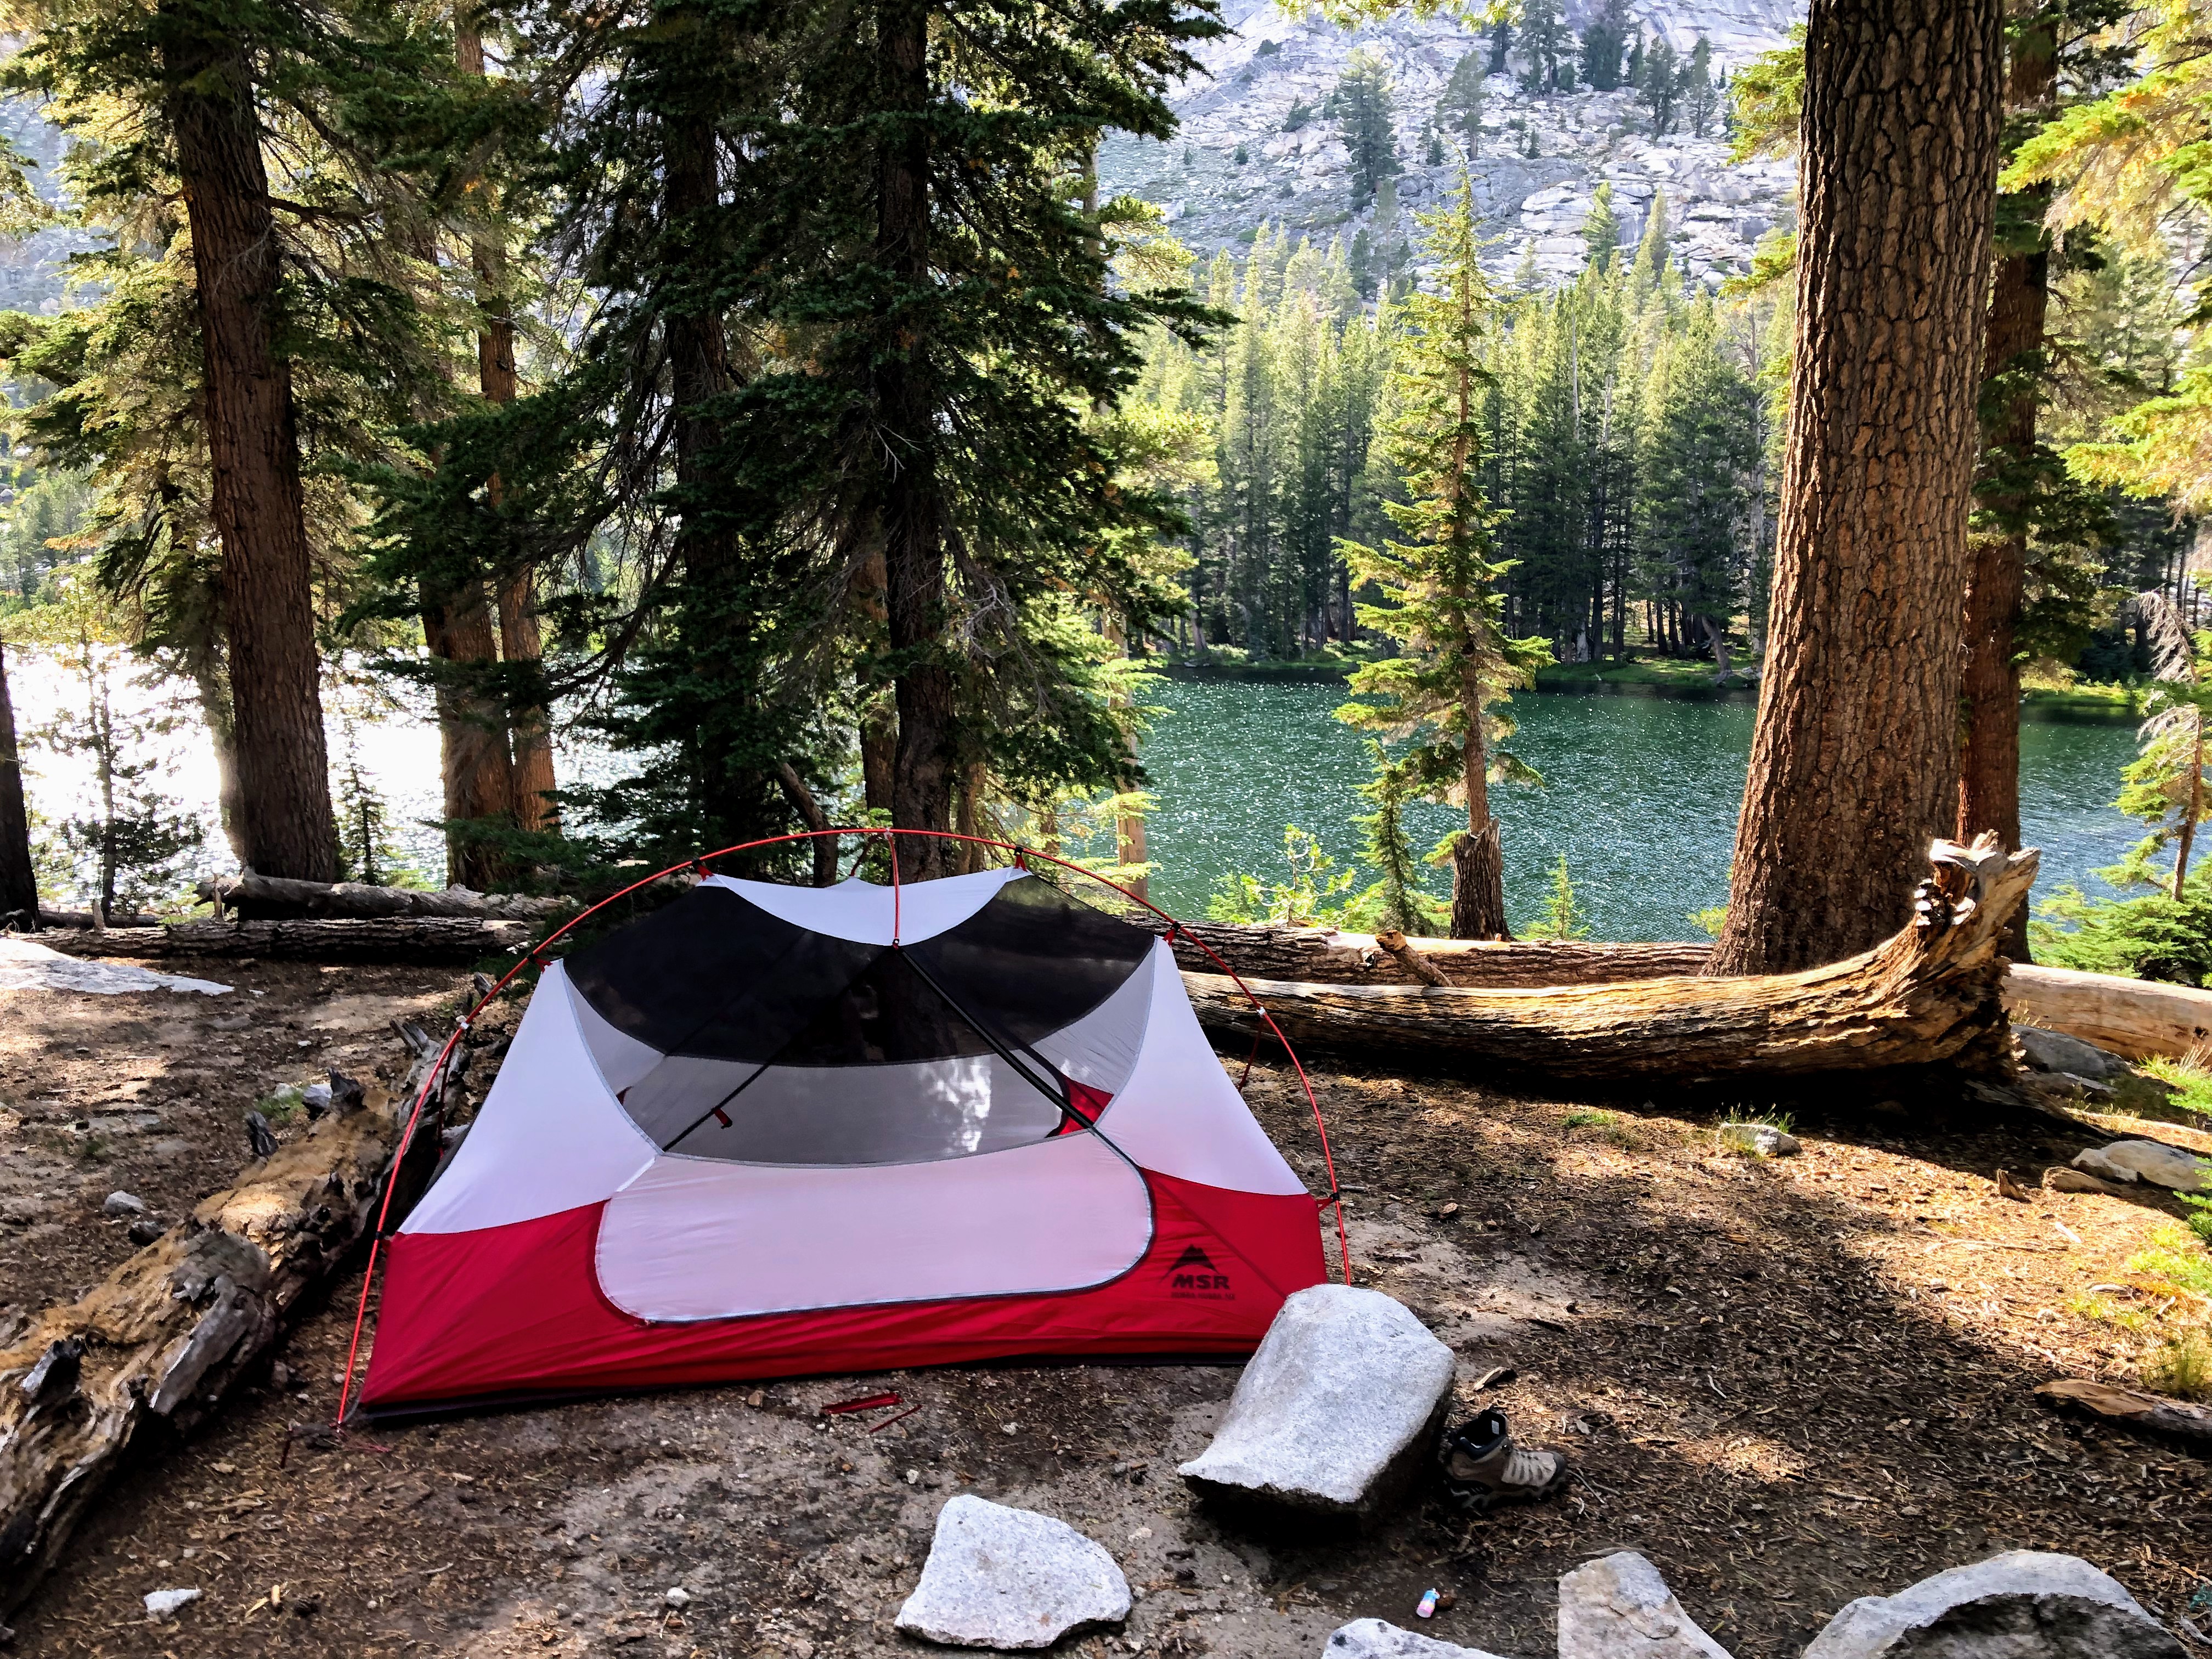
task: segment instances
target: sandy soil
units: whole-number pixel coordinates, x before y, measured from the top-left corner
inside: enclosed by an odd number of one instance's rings
[[[1351,1204],[1356,1277],[1404,1299],[1459,1353],[1462,1401],[1496,1366],[1518,1376],[1490,1393],[1526,1440],[1568,1450],[1580,1474],[1562,1501],[1471,1522],[1431,1496],[1363,1540],[1257,1538],[1193,1506],[1173,1468],[1202,1445],[1236,1379],[1230,1367],[1000,1367],[732,1386],[356,1433],[320,1451],[286,1434],[331,1412],[358,1271],[284,1345],[289,1387],[262,1386],[187,1444],[161,1449],[117,1486],[73,1556],[16,1620],[21,1655],[468,1655],[866,1656],[928,1651],[890,1630],[945,1497],[963,1490],[1060,1515],[1107,1545],[1144,1593],[1127,1631],[1071,1643],[1071,1652],[1307,1656],[1345,1620],[1373,1613],[1405,1625],[1430,1585],[1457,1595],[1430,1633],[1512,1656],[1551,1653],[1555,1577],[1592,1554],[1626,1546],[1652,1557],[1690,1611],[1741,1659],[1793,1656],[1842,1602],[2016,1546],[2083,1553],[2172,1618],[2212,1572],[2207,1460],[2045,1414],[2028,1391],[2056,1374],[2130,1379],[2157,1327],[2155,1299],[2135,1303],[2140,1330],[2076,1311],[2179,1207],[2162,1195],[1996,1197],[1995,1169],[2027,1176],[2106,1137],[2085,1125],[1959,1120],[1940,1099],[1797,1108],[1803,1157],[1751,1163],[1716,1149],[1719,1097],[1589,1107],[1458,1079],[1325,1073],[1322,1090]],[[432,972],[173,967],[265,991],[246,1001],[0,994],[0,1100],[24,1118],[0,1138],[2,1237],[0,1298],[18,1305],[85,1285],[129,1249],[98,1200],[126,1186],[172,1217],[242,1162],[241,1109],[319,1064],[398,1066],[384,1018],[433,1006],[458,983]],[[1280,1145],[1322,1190],[1305,1105],[1284,1073],[1260,1065],[1247,1092]],[[887,1389],[920,1410],[823,1418],[820,1406]],[[145,1622],[143,1594],[182,1586],[205,1592],[171,1625]],[[135,1113],[157,1127],[76,1128]]]

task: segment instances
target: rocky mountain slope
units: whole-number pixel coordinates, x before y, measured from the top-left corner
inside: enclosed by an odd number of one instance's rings
[[[1162,204],[1177,236],[1203,256],[1249,241],[1263,222],[1316,240],[1384,235],[1372,204],[1354,212],[1347,153],[1334,123],[1319,115],[1355,48],[1378,56],[1389,69],[1395,105],[1401,215],[1434,206],[1457,183],[1457,159],[1430,163],[1423,139],[1441,94],[1463,54],[1488,44],[1449,15],[1423,21],[1407,16],[1346,32],[1313,13],[1297,17],[1268,0],[1231,0],[1224,13],[1234,33],[1200,51],[1206,76],[1191,77],[1174,100],[1183,129],[1172,143],[1117,137],[1101,149],[1101,185]],[[1511,73],[1489,76],[1473,180],[1496,271],[1509,274],[1528,258],[1550,279],[1571,279],[1587,258],[1582,231],[1597,184],[1609,179],[1624,241],[1638,239],[1653,200],[1664,196],[1676,257],[1699,279],[1716,282],[1747,267],[1758,237],[1791,218],[1795,169],[1786,161],[1729,166],[1716,119],[1701,137],[1680,123],[1660,136],[1634,92],[1528,94]],[[1661,0],[1628,9],[1647,40],[1662,37],[1686,54],[1701,35],[1710,43],[1716,77],[1781,43],[1803,9],[1791,0]],[[1579,31],[1597,7],[1591,0],[1567,6],[1567,21]],[[1298,106],[1316,113],[1293,131],[1284,127]]]

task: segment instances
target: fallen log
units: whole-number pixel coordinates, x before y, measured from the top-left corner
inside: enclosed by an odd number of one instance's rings
[[[2212,1446],[2212,1408],[2193,1405],[2150,1393],[2083,1379],[2063,1379],[2040,1385],[2035,1391],[2037,1396],[2055,1407],[2071,1411],[2136,1433],[2174,1438],[2202,1446]]]
[[[541,930],[534,923],[456,918],[398,917],[383,919],[316,919],[286,921],[201,921],[161,927],[111,929],[103,933],[74,930],[48,930],[38,934],[38,943],[73,956],[119,957],[204,957],[370,963],[466,963],[526,947]]]
[[[2179,1058],[2212,1040],[2212,990],[2041,966],[2014,964],[2005,977],[2004,995],[2008,1012],[2025,1021],[2064,1032],[2136,1060],[2158,1054]]]
[[[1612,944],[1554,940],[1478,941],[1415,937],[1403,941],[1460,987],[1534,986],[1605,983],[1700,972],[1711,953],[1709,944],[1671,942]],[[1201,921],[1176,923],[1173,946],[1179,967],[1192,973],[1220,972],[1207,947],[1241,975],[1323,983],[1417,984],[1425,981],[1373,935],[1325,928]],[[1157,934],[1166,935],[1171,924],[1149,913],[1129,918]]]
[[[1483,1060],[1520,1071],[1588,1080],[1662,1079],[1678,1083],[1730,1077],[1803,1074],[1954,1061],[2002,1070],[1999,937],[2003,921],[2025,898],[2039,860],[2033,848],[2008,857],[1987,836],[1969,848],[1939,841],[1931,851],[1932,876],[1917,890],[1915,921],[1875,950],[1834,964],[1787,975],[1711,978],[1680,975],[1625,982],[1510,989],[1249,981],[1249,988],[1295,1044],[1438,1060]],[[1213,1030],[1249,1037],[1261,1028],[1257,1012],[1225,975],[1186,972],[1184,978],[1202,1022]]]
[[[240,1386],[284,1328],[290,1312],[334,1274],[371,1223],[406,1110],[435,1060],[435,1049],[418,1060],[400,1094],[333,1089],[337,1111],[317,1122],[307,1135],[246,1169],[238,1184],[204,1200],[186,1221],[131,1256],[79,1301],[46,1310],[0,1354],[0,1615],[22,1604],[135,1445],[193,1427]],[[417,1145],[433,1150],[435,1137],[417,1137]]]
[[[375,920],[404,917],[423,917],[538,921],[578,908],[568,898],[479,893],[458,886],[437,891],[351,883],[330,884],[249,874],[205,878],[196,885],[200,897],[216,905],[218,916],[227,912],[246,920],[287,920],[304,918]]]

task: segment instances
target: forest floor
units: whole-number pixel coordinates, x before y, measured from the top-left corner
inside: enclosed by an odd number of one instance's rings
[[[120,1480],[17,1623],[16,1655],[782,1656],[805,1659],[927,1651],[891,1631],[945,1498],[963,1490],[1060,1516],[1107,1546],[1141,1594],[1127,1631],[1073,1642],[1065,1651],[1300,1659],[1355,1616],[1408,1624],[1424,1589],[1456,1594],[1428,1634],[1529,1659],[1553,1651],[1556,1577],[1595,1553],[1640,1549],[1737,1659],[1793,1656],[1842,1604],[2013,1547],[2075,1552],[2106,1568],[2168,1620],[2184,1616],[2212,1560],[2212,1462],[2045,1413],[2030,1390],[2056,1375],[2132,1379],[2157,1334],[2154,1313],[2110,1288],[2180,1207],[2162,1193],[1999,1199],[1990,1177],[2002,1166],[2025,1178],[2109,1136],[2063,1122],[1948,1120],[1942,1100],[1881,1100],[1848,1115],[1796,1102],[1802,1157],[1750,1162],[1718,1151],[1712,1127],[1732,1097],[1591,1104],[1450,1078],[1325,1069],[1318,1075],[1350,1208],[1355,1273],[1412,1306],[1458,1353],[1462,1405],[1498,1404],[1527,1443],[1567,1450],[1579,1475],[1561,1500],[1469,1521],[1430,1495],[1358,1540],[1263,1539],[1195,1508],[1173,1470],[1203,1445],[1237,1375],[1226,1366],[1001,1366],[729,1386],[356,1432],[324,1451],[286,1431],[331,1416],[360,1279],[358,1267],[283,1346],[287,1388],[270,1376],[186,1443],[148,1457]],[[0,993],[0,1300],[17,1311],[89,1285],[130,1248],[100,1200],[125,1187],[173,1219],[245,1162],[240,1110],[327,1064],[393,1073],[404,1058],[383,1021],[451,1007],[462,982],[443,973],[161,963],[242,988],[231,998]],[[1247,1092],[1313,1188],[1324,1189],[1305,1104],[1285,1071],[1258,1065]],[[886,1389],[921,1409],[873,1434],[886,1412],[823,1419],[819,1407]],[[142,1597],[169,1587],[204,1591],[173,1624],[148,1624]],[[1501,1365],[1518,1377],[1478,1397],[1475,1381]]]

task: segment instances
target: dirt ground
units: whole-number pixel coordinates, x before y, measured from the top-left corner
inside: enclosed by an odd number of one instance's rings
[[[1257,1537],[1194,1507],[1173,1469],[1202,1446],[1236,1379],[1229,1366],[1007,1366],[736,1385],[352,1433],[330,1450],[287,1442],[288,1427],[329,1418],[360,1279],[357,1269],[282,1347],[288,1387],[271,1377],[187,1443],[159,1450],[117,1485],[61,1570],[17,1617],[14,1652],[34,1656],[453,1655],[869,1656],[928,1651],[891,1630],[945,1498],[962,1490],[1058,1515],[1106,1545],[1141,1595],[1127,1630],[1067,1644],[1079,1655],[1316,1656],[1335,1626],[1370,1613],[1406,1625],[1431,1585],[1458,1598],[1425,1632],[1525,1659],[1553,1652],[1556,1576],[1592,1555],[1628,1547],[1651,1556],[1690,1612],[1740,1659],[1794,1656],[1842,1603],[2013,1547],[2084,1554],[2177,1626],[2212,1572],[2212,1462],[2045,1413],[2029,1390],[2059,1374],[2131,1381],[2158,1328],[2157,1300],[2128,1289],[2124,1261],[2179,1210],[2165,1194],[1996,1196],[1996,1168],[2027,1178],[2108,1136],[2057,1121],[1962,1119],[1946,1100],[1569,1102],[1462,1079],[1325,1070],[1321,1086],[1350,1204],[1355,1276],[1411,1305],[1458,1353],[1462,1401],[1502,1406],[1525,1441],[1568,1450],[1579,1475],[1561,1501],[1469,1521],[1429,1496],[1363,1540]],[[277,1084],[404,1059],[382,1027],[394,1012],[422,1018],[462,987],[438,972],[160,963],[241,987],[231,998],[0,994],[0,1303],[17,1310],[88,1285],[131,1248],[100,1200],[124,1187],[172,1219],[245,1161],[240,1114]],[[1259,1065],[1247,1095],[1316,1191],[1325,1189],[1304,1103],[1285,1070]],[[1729,1106],[1794,1107],[1802,1156],[1750,1162],[1718,1151],[1712,1126]],[[919,1410],[823,1418],[820,1406],[889,1389]],[[168,1587],[204,1591],[172,1624],[149,1624],[141,1598]],[[1478,1397],[1476,1380],[1503,1365],[1518,1376]]]

